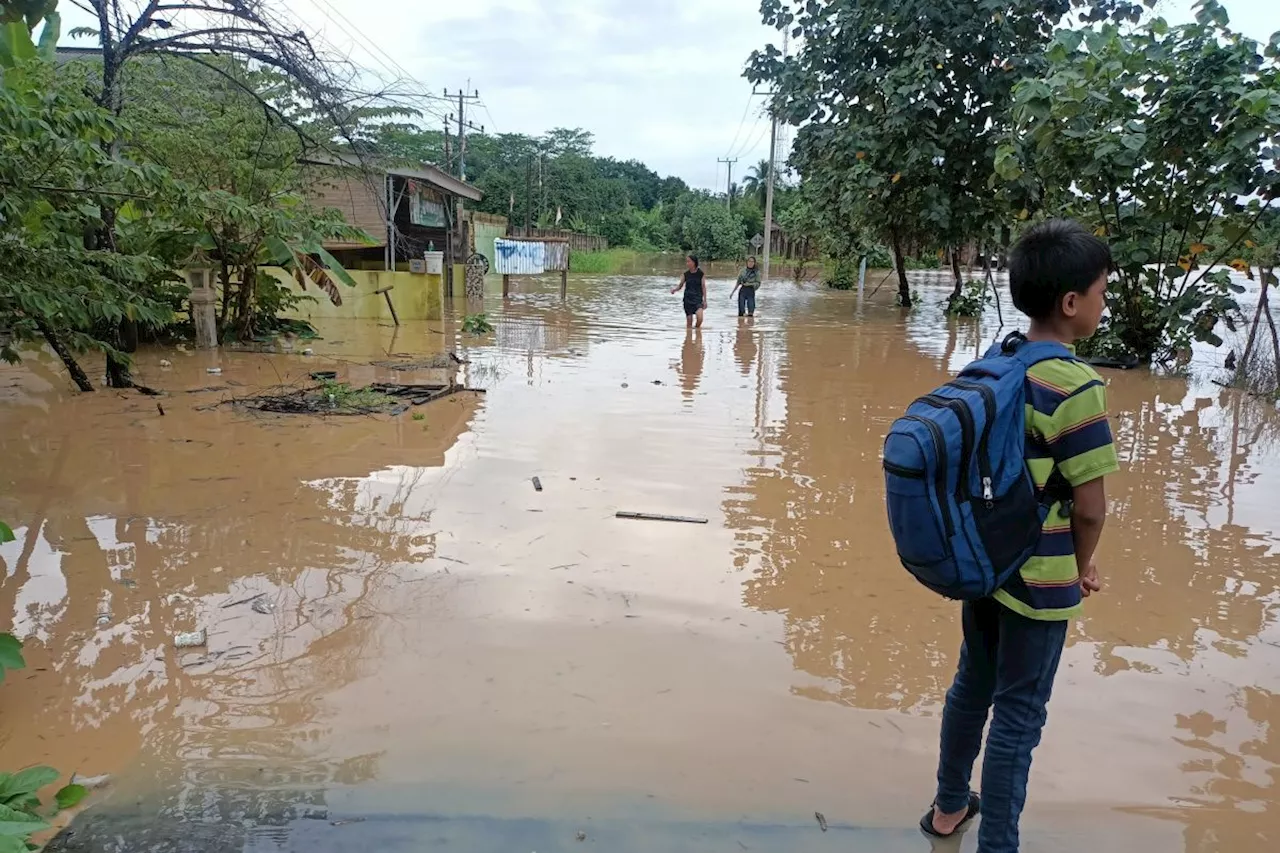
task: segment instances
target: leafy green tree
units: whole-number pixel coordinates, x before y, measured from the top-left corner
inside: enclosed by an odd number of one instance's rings
[[[1159,17],[1134,30],[1108,25],[1087,31],[1060,31],[1047,51],[1048,66],[1042,75],[1018,84],[1015,130],[1000,147],[996,163],[999,176],[1028,197],[1033,208],[1067,212],[1091,224],[1111,242],[1119,273],[1109,295],[1110,322],[1091,344],[1096,351],[1119,350],[1147,361],[1187,348],[1193,340],[1222,343],[1214,330],[1218,319],[1236,309],[1227,264],[1242,257],[1254,227],[1280,194],[1280,87],[1280,33],[1265,47],[1230,30],[1226,12],[1216,0],[1201,0],[1195,22],[1173,28]]]
[[[892,246],[899,273],[899,301],[909,306],[911,297],[905,273],[904,249],[911,242],[957,246],[1003,222],[1006,215],[986,187],[994,167],[995,147],[1007,127],[1014,83],[1041,64],[1042,50],[1060,19],[1078,5],[1086,18],[1116,15],[1136,20],[1142,7],[1123,0],[977,0],[967,3],[940,3],[933,0],[844,0],[818,4],[809,0],[762,0],[763,21],[800,39],[801,49],[784,59],[774,46],[753,53],[745,75],[754,82],[770,84],[776,92],[772,107],[782,119],[798,128],[792,160],[828,220],[846,231],[872,228]]]
[[[709,198],[698,201],[687,210],[681,223],[682,246],[704,260],[740,258],[744,244],[742,219],[735,213],[731,213],[721,202]]]
[[[67,96],[58,86],[51,63],[39,53],[24,23],[9,23],[0,28],[0,217],[0,269],[4,278],[0,293],[0,326],[9,330],[11,342],[0,349],[0,357],[12,362],[20,358],[15,344],[43,338],[54,349],[81,391],[94,388],[75,358],[76,351],[92,348],[114,354],[110,343],[93,333],[95,329],[125,320],[158,327],[170,319],[161,286],[170,278],[162,252],[174,248],[153,236],[153,231],[170,232],[184,205],[184,194],[160,170],[116,157],[111,150],[125,132],[124,125],[93,104]],[[103,205],[120,211],[120,239],[113,247],[85,241],[84,234],[99,232]]]
[[[769,161],[765,158],[748,169],[743,181],[743,187],[745,195],[754,198],[762,211],[765,206],[769,170]]]
[[[244,340],[271,328],[276,312],[300,299],[273,277],[258,275],[258,265],[278,264],[293,272],[299,287],[314,283],[334,302],[341,304],[340,285],[354,286],[354,281],[321,244],[327,238],[368,242],[369,236],[345,225],[337,212],[314,209],[305,199],[306,183],[317,178],[314,166],[308,172],[299,163],[307,147],[295,128],[305,127],[314,137],[328,134],[324,121],[291,106],[301,99],[294,82],[270,67],[251,68],[235,60],[212,60],[213,68],[159,55],[134,61],[124,74],[130,96],[121,113],[134,129],[123,151],[136,160],[150,160],[197,192],[199,204],[191,210],[199,243],[217,267],[222,291],[221,324]],[[264,110],[261,102],[274,103],[274,111]]]

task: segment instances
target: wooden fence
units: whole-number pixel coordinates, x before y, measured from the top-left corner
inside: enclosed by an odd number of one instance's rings
[[[538,239],[568,242],[571,251],[596,252],[608,249],[608,241],[603,236],[582,234],[565,230],[555,229],[545,229],[532,227],[527,235],[524,228],[512,226],[509,230],[509,236],[515,238]]]

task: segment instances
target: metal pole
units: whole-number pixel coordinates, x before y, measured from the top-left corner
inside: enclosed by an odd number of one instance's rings
[[[465,101],[464,92],[460,88],[459,93],[459,111],[458,115],[459,137],[459,161],[458,176],[460,180],[466,181],[465,164],[465,159],[466,143],[464,119]]]
[[[860,300],[863,297],[868,259],[867,255],[863,255],[860,262],[858,284],[858,294]]]
[[[761,281],[762,285],[768,282],[770,271],[772,226],[773,222],[772,217],[774,193],[774,166],[776,155],[777,129],[777,118],[771,109],[771,130],[767,179],[766,198],[764,218],[763,265]]]
[[[525,223],[525,231],[523,236],[527,239],[532,238],[532,221],[531,217],[532,205],[532,160],[531,156],[526,156],[526,200]]]

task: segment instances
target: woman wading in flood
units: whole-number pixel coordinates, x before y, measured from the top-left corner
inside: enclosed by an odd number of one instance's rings
[[[700,268],[698,258],[694,255],[687,255],[686,260],[686,269],[678,286],[672,290],[672,294],[684,289],[683,304],[687,328],[694,328],[696,316],[696,327],[700,328],[703,322],[704,312],[707,306],[707,300],[706,285],[704,273]]]
[[[746,267],[739,275],[734,288],[738,295],[738,317],[754,316],[756,305],[756,290],[760,282],[755,256],[748,256],[746,263]],[[731,292],[731,298],[735,295]]]

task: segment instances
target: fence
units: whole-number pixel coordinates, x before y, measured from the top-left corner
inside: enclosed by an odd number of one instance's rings
[[[528,230],[528,235],[523,227],[511,227],[509,236],[516,238],[538,239],[567,242],[571,251],[590,252],[606,251],[609,247],[607,239],[601,236],[582,234],[566,230],[554,229],[545,229],[534,227]]]

